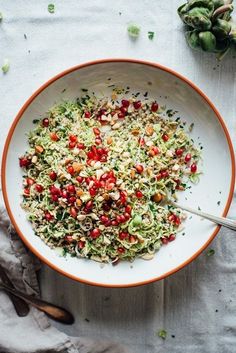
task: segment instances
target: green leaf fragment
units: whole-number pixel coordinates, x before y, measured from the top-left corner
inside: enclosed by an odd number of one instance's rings
[[[10,66],[9,61],[8,59],[5,59],[3,64],[2,69],[3,73],[6,74],[9,70]]]
[[[158,336],[163,339],[166,339],[167,334],[166,330],[163,329],[158,332]]]
[[[51,4],[48,5],[48,12],[51,13],[51,14],[55,12],[55,5],[51,3]]]
[[[215,254],[215,250],[213,249],[209,249],[207,252],[207,256],[209,257],[214,255]]]
[[[151,40],[153,40],[155,33],[151,31],[149,31],[148,34],[148,38]]]
[[[2,13],[0,11],[0,23],[2,21],[3,17]]]
[[[137,38],[139,36],[140,32],[140,27],[134,24],[130,24],[128,27],[128,33],[130,37]]]

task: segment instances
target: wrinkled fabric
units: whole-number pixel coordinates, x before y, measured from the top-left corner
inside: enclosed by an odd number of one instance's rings
[[[25,317],[18,317],[12,304],[8,296],[4,291],[0,291],[0,353],[59,353],[128,353],[128,350],[117,344],[111,343],[107,341],[98,341],[85,338],[70,337],[54,328],[50,323],[45,314],[34,308],[30,308],[30,313]],[[40,265],[38,261],[25,247],[11,225],[3,207],[0,210],[0,262],[4,269],[16,288],[31,295],[39,295],[39,285],[37,280],[36,271]]]

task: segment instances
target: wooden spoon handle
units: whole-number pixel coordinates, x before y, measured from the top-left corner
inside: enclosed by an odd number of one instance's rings
[[[47,302],[40,299],[21,292],[15,289],[13,289],[9,287],[4,284],[1,284],[2,288],[8,292],[24,300],[28,303],[47,314],[49,316],[53,319],[57,321],[61,322],[65,324],[73,324],[74,320],[74,318],[72,314],[66,310],[60,307]]]

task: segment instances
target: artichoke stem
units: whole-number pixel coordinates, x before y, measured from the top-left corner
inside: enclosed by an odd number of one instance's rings
[[[226,4],[220,7],[215,10],[212,16],[212,21],[215,21],[218,16],[228,11],[233,11],[233,6],[230,4]]]

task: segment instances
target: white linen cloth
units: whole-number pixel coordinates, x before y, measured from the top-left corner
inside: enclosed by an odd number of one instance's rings
[[[138,0],[134,1],[120,0],[0,0],[0,11],[4,15],[0,27],[0,66],[6,57],[10,62],[10,70],[6,75],[0,74],[0,153],[8,130],[17,112],[28,97],[43,83],[57,73],[71,66],[94,59],[113,57],[127,57],[155,61],[175,69],[196,83],[213,101],[222,114],[233,137],[235,137],[236,99],[236,60],[232,52],[219,64],[213,55],[196,52],[187,47],[183,34],[183,26],[175,11],[183,0]],[[53,324],[62,331],[72,336],[82,335],[96,339],[107,337],[127,345],[136,353],[186,353],[232,353],[236,352],[236,234],[223,228],[211,246],[215,251],[215,256],[207,257],[205,252],[199,258],[186,268],[163,281],[139,288],[113,290],[109,289],[95,288],[74,282],[54,272],[43,265],[40,283],[44,298],[68,308],[76,315],[76,323],[71,327]],[[42,333],[39,327],[36,337],[32,332],[37,328],[36,320],[31,317],[10,321],[8,313],[12,305],[5,293],[0,292],[0,352],[35,352],[54,352],[59,349],[64,352],[71,352],[75,349],[67,335],[60,333],[52,325]],[[127,26],[128,22],[134,22],[141,26],[140,37],[134,42],[127,36]],[[1,255],[9,245],[0,233],[0,245]],[[163,341],[156,333],[164,327],[167,331],[167,338]],[[47,9],[49,3],[55,3],[55,14],[50,14]],[[26,289],[30,291],[38,289],[35,280]],[[229,217],[235,217],[235,200],[229,213]],[[147,36],[147,31],[154,31],[155,35],[152,41]],[[32,310],[32,315],[39,315],[36,310]],[[19,348],[22,341],[26,346]],[[91,322],[84,321],[87,317]]]

